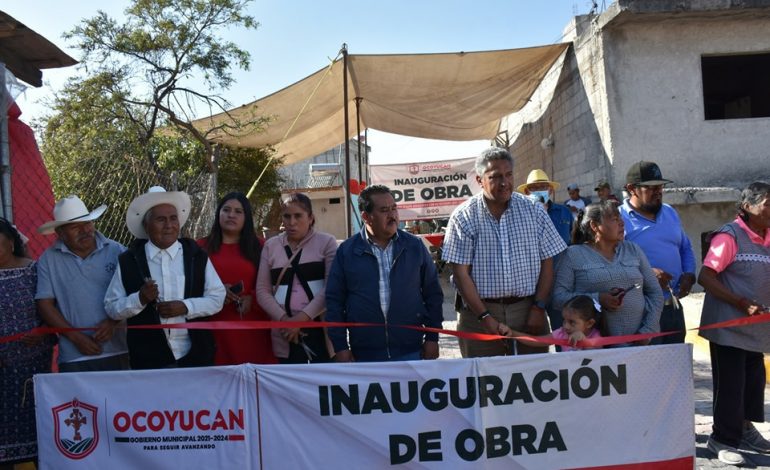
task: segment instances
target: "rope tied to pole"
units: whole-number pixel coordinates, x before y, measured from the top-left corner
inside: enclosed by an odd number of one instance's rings
[[[321,77],[301,108],[284,135],[278,144],[284,142],[292,131],[301,116],[302,116],[310,102],[326,78],[331,72],[332,68],[344,51],[342,50],[347,46],[343,45],[343,49],[339,51],[337,55],[330,63],[325,72]],[[247,199],[250,199],[258,184],[269,166],[275,158],[275,154],[270,156],[270,157],[257,178],[252,185],[246,195]]]

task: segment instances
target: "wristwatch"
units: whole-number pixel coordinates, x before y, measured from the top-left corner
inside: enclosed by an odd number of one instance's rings
[[[532,305],[532,306],[544,311],[546,310],[546,302],[542,300],[536,300]]]
[[[481,322],[487,317],[491,315],[491,314],[488,309],[483,312],[477,318],[479,322]]]

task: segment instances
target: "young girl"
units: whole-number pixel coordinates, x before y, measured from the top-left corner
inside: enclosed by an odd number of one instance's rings
[[[583,349],[597,349],[601,347],[585,348],[574,347],[578,342],[586,339],[599,338],[601,335],[597,324],[600,308],[596,302],[590,297],[586,295],[578,295],[569,300],[563,307],[562,311],[563,321],[562,327],[553,331],[548,335],[538,337],[540,338],[568,339],[571,346],[562,346],[562,351],[569,351]],[[524,333],[511,330],[512,337],[523,344],[534,346],[542,346],[542,343],[538,343],[518,338],[522,336],[529,336]]]

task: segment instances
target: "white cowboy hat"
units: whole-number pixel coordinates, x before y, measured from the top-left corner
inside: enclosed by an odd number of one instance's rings
[[[148,236],[143,226],[143,219],[146,212],[157,205],[168,204],[173,205],[177,210],[180,229],[184,226],[190,214],[191,204],[190,198],[187,193],[178,191],[168,192],[162,187],[158,186],[154,186],[149,188],[148,192],[139,196],[132,201],[128,208],[126,216],[126,225],[130,232],[138,239],[147,239]]]
[[[96,220],[103,214],[107,207],[104,204],[89,212],[86,206],[80,198],[74,195],[70,195],[57,201],[54,207],[53,212],[54,220],[44,223],[37,229],[38,233],[46,235],[54,233],[55,229],[60,226],[72,223],[84,222]]]

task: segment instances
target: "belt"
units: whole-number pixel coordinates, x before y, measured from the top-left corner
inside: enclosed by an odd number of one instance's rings
[[[521,297],[509,296],[511,297],[491,298],[482,298],[481,300],[486,303],[505,304],[514,304],[524,300],[531,299],[532,296]]]

